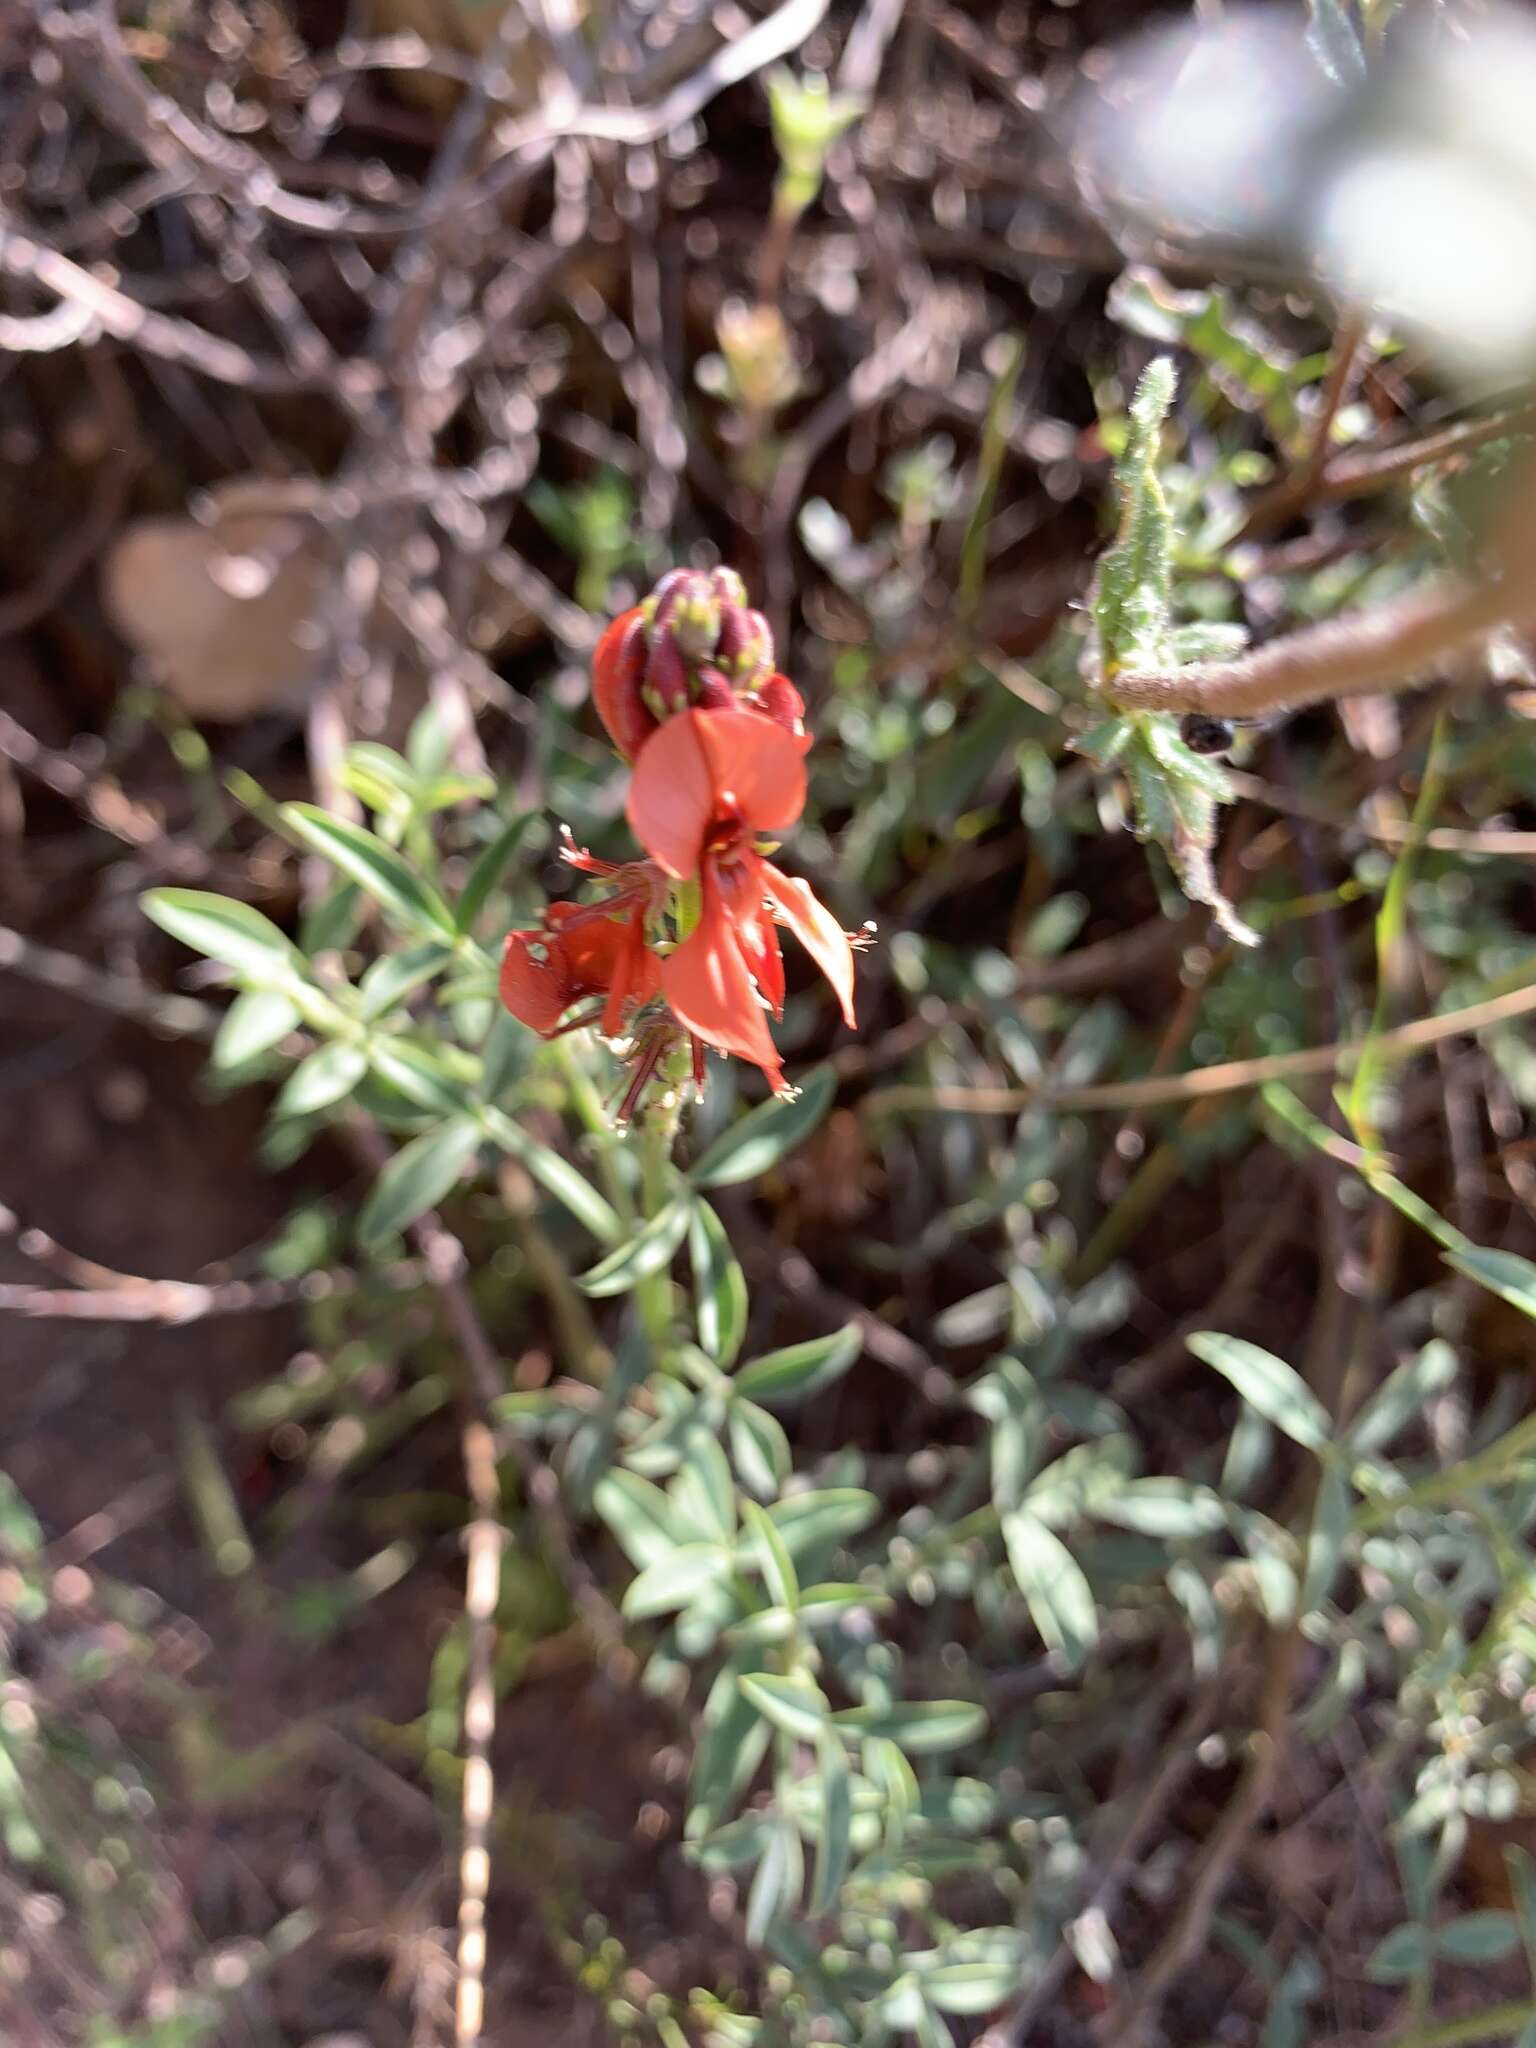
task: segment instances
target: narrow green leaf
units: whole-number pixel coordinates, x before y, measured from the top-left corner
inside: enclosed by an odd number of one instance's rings
[[[816,1850],[808,1909],[813,1918],[829,1913],[837,1902],[850,1857],[852,1822],[851,1783],[847,1757],[840,1738],[830,1729],[824,1729],[818,1742],[817,1767],[821,1804]]]
[[[774,1098],[754,1108],[713,1142],[687,1174],[692,1185],[701,1188],[738,1184],[760,1176],[804,1141],[826,1116],[836,1093],[836,1076],[831,1068],[823,1065],[804,1077],[793,1100]]]
[[[961,2016],[982,2016],[1005,2004],[1019,1990],[1020,1970],[1017,1963],[995,1962],[957,1962],[944,1964],[923,1973],[921,1981],[924,1995],[938,2011]]]
[[[754,1501],[743,1501],[742,1508],[746,1527],[756,1539],[757,1562],[771,1599],[778,1605],[793,1613],[798,1604],[799,1585],[791,1555],[780,1533],[767,1513]]]
[[[748,1401],[732,1401],[727,1418],[727,1430],[731,1456],[741,1485],[758,1500],[771,1501],[777,1498],[792,1469],[792,1454],[785,1430],[773,1415]]]
[[[496,1143],[519,1163],[603,1244],[617,1245],[623,1235],[623,1226],[615,1210],[572,1164],[525,1132],[513,1118],[500,1109],[489,1107],[484,1112],[484,1126]]]
[[[1372,1983],[1387,1984],[1408,1981],[1432,1969],[1434,1938],[1430,1930],[1416,1924],[1406,1923],[1392,1930],[1380,1941],[1365,1963],[1365,1975]]]
[[[1351,1526],[1352,1494],[1347,1474],[1341,1463],[1331,1460],[1323,1468],[1308,1538],[1300,1602],[1302,1615],[1317,1611],[1330,1594],[1342,1564]]]
[[[1178,1542],[1226,1527],[1226,1509],[1213,1491],[1175,1478],[1159,1476],[1133,1481],[1098,1502],[1095,1511],[1101,1518],[1116,1525],[1155,1538]]]
[[[266,989],[246,991],[238,996],[222,1018],[211,1052],[211,1065],[221,1071],[240,1066],[270,1050],[298,1026],[301,1020],[298,1007],[286,994]]]
[[[832,1488],[789,1495],[770,1504],[767,1510],[793,1556],[825,1546],[841,1544],[861,1532],[877,1515],[879,1504],[874,1495],[860,1488]]]
[[[482,1135],[471,1118],[456,1118],[408,1143],[384,1168],[363,1207],[357,1224],[358,1237],[369,1246],[404,1228],[447,1195],[478,1148]]]
[[[974,1703],[955,1700],[898,1701],[882,1706],[861,1706],[836,1713],[834,1724],[892,1741],[907,1755],[935,1754],[963,1747],[978,1740],[986,1730],[988,1717],[984,1708]]]
[[[281,808],[284,821],[308,846],[357,883],[405,930],[430,934],[451,943],[458,935],[453,915],[438,890],[417,873],[400,853],[363,827],[311,805],[289,803]]]
[[[432,1051],[398,1037],[382,1037],[372,1040],[368,1049],[368,1063],[381,1080],[412,1102],[434,1114],[451,1115],[466,1111],[468,1088],[446,1071]]]
[[[1363,1406],[1348,1430],[1347,1443],[1351,1454],[1365,1456],[1384,1447],[1421,1414],[1426,1402],[1453,1383],[1459,1366],[1456,1353],[1446,1341],[1435,1338],[1413,1359],[1395,1369]]]
[[[705,1703],[691,1777],[686,1834],[693,1841],[719,1825],[749,1785],[771,1740],[771,1726],[740,1690],[739,1679],[754,1666],[748,1652],[740,1652],[718,1673]]]
[[[1435,1949],[1438,1956],[1457,1963],[1488,1963],[1502,1960],[1512,1954],[1519,1943],[1519,1926],[1514,1913],[1502,1910],[1489,1909],[1467,1913],[1435,1930]]]
[[[466,880],[456,907],[456,922],[460,933],[470,933],[500,880],[508,864],[537,817],[537,812],[528,811],[509,821],[477,857]]]
[[[1536,1264],[1518,1255],[1491,1248],[1471,1246],[1463,1251],[1445,1253],[1445,1263],[1529,1316],[1536,1319]]]
[[[792,1827],[785,1823],[773,1829],[749,1891],[745,1919],[745,1935],[749,1947],[761,1948],[770,1927],[790,1895],[793,1866],[799,1855],[799,1840]]]
[[[157,888],[146,893],[141,900],[144,911],[155,924],[193,950],[221,962],[254,981],[291,981],[300,959],[292,943],[272,921],[246,903],[212,893],[178,888]]]
[[[693,1203],[689,1227],[689,1250],[695,1285],[696,1313],[700,1345],[722,1369],[730,1369],[745,1337],[748,1311],[747,1284],[722,1223],[709,1204],[701,1200]]]
[[[1366,62],[1358,35],[1342,0],[1308,0],[1310,18],[1306,39],[1319,65],[1333,84],[1340,87],[1353,87],[1366,76]]]
[[[1188,1338],[1189,1351],[1226,1377],[1246,1403],[1303,1447],[1319,1453],[1330,1443],[1331,1425],[1326,1409],[1294,1369],[1257,1345],[1219,1333],[1205,1332]]]
[[[579,1287],[590,1296],[604,1298],[629,1292],[646,1278],[667,1268],[688,1230],[692,1204],[687,1195],[680,1195],[667,1204],[635,1237],[620,1245],[576,1281]]]
[[[361,1048],[352,1044],[336,1043],[324,1046],[306,1058],[293,1072],[280,1092],[274,1107],[277,1116],[298,1116],[312,1114],[331,1106],[349,1095],[367,1071],[368,1059]]]
[[[809,1678],[765,1673],[754,1673],[740,1677],[739,1686],[744,1697],[777,1728],[796,1739],[810,1743],[818,1743],[829,1722],[831,1710],[824,1694]]]
[[[368,1021],[381,1017],[442,970],[453,958],[452,949],[434,939],[398,952],[384,955],[370,966],[358,986],[362,1014]]]
[[[732,1381],[737,1396],[771,1406],[794,1405],[829,1386],[846,1372],[863,1348],[862,1329],[857,1323],[849,1323],[839,1331],[765,1354],[741,1368]]]
[[[620,1466],[607,1471],[593,1489],[593,1504],[631,1561],[638,1569],[645,1569],[676,1549],[682,1540],[674,1511],[666,1495],[659,1487]]]
[[[688,1543],[679,1545],[641,1572],[627,1589],[621,1607],[626,1618],[647,1618],[687,1606],[699,1593],[725,1579],[730,1567],[730,1554],[720,1545],[712,1543]]]
[[[1043,1642],[1074,1666],[1079,1665],[1097,1642],[1097,1622],[1093,1592],[1080,1566],[1055,1533],[1033,1515],[1020,1508],[1003,1518],[1002,1527],[1010,1565]]]

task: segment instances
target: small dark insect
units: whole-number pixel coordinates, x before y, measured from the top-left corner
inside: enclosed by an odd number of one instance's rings
[[[1226,752],[1233,743],[1234,735],[1233,726],[1225,720],[1198,713],[1188,713],[1182,717],[1179,729],[1180,737],[1191,750],[1202,755],[1214,755]]]

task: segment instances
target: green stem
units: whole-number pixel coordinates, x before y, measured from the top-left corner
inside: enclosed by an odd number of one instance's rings
[[[617,1155],[619,1137],[603,1109],[601,1097],[577,1055],[570,1038],[553,1040],[553,1051],[567,1085],[573,1107],[593,1142],[598,1171],[607,1197],[625,1225],[631,1228],[639,1221],[634,1200]]]
[[[641,1172],[641,1213],[646,1222],[658,1215],[671,1196],[671,1157],[680,1119],[681,1097],[674,1092],[651,1104],[644,1112],[638,1131]],[[673,1313],[673,1288],[670,1276],[664,1269],[641,1282],[635,1293],[641,1317],[654,1347],[662,1344],[671,1325]]]

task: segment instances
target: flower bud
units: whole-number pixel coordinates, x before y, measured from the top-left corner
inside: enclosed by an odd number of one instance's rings
[[[774,652],[771,631],[763,614],[740,605],[728,605],[723,609],[716,656],[719,666],[735,683],[738,689],[754,695],[774,673]]]
[[[666,627],[653,628],[650,650],[645,662],[643,700],[656,719],[662,721],[690,707],[692,699],[688,665],[676,639]]]
[[[693,700],[695,708],[706,710],[735,708],[736,696],[730,683],[717,667],[705,666],[698,671]]]

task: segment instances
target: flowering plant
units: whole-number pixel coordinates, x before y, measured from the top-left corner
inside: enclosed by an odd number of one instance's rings
[[[623,1049],[633,1071],[618,1117],[631,1119],[654,1079],[668,1086],[688,1075],[701,1092],[706,1046],[759,1066],[777,1095],[791,1094],[766,1018],[782,1016],[785,980],[777,928],[791,930],[831,983],[846,1024],[854,1025],[852,939],[800,879],[784,873],[766,855],[767,839],[799,821],[806,795],[804,705],[792,682],[774,669],[771,634],[733,572],[680,570],[664,578],[648,599],[617,618],[599,641],[593,664],[593,699],[615,747],[634,767],[626,815],[646,858],[623,864],[600,861],[567,839],[565,859],[603,892],[591,905],[550,904],[535,927],[514,930],[507,939],[500,976],[501,1000],[514,1016],[547,1038],[590,1024]]]

